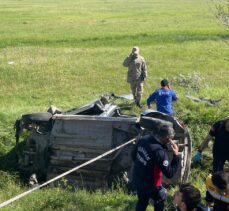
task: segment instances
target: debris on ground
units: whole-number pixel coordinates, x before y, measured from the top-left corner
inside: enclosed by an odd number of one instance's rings
[[[195,102],[202,103],[204,103],[208,105],[213,106],[217,105],[222,99],[215,100],[211,99],[207,99],[203,97],[199,97],[199,98],[191,96],[192,95],[186,95],[187,98],[191,99]]]

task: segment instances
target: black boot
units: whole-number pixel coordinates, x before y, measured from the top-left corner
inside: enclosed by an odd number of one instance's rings
[[[144,107],[139,103],[141,102],[137,102],[136,100],[136,106],[140,108]]]

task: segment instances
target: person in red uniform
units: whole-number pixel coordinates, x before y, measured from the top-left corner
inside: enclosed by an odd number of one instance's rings
[[[224,169],[224,165],[226,161],[229,161],[229,117],[224,119],[216,122],[211,128],[208,135],[207,135],[205,139],[199,148],[198,151],[194,157],[194,161],[198,162],[201,161],[202,157],[202,151],[207,147],[209,142],[213,139],[214,139],[213,150],[212,148],[213,158],[213,172],[221,171]]]
[[[161,127],[156,135],[147,135],[143,137],[139,140],[133,153],[133,159],[135,160],[133,174],[133,182],[137,190],[138,201],[136,205],[136,211],[145,211],[148,205],[149,199],[153,199],[154,203],[154,211],[160,211],[164,210],[164,202],[166,199],[166,194],[165,189],[162,185],[162,178],[163,174],[168,178],[172,178],[177,171],[179,164],[180,160],[180,156],[178,150],[178,146],[172,142],[174,135],[174,130],[171,126],[165,125]],[[166,144],[170,144],[173,151],[173,158],[171,162],[169,161]]]

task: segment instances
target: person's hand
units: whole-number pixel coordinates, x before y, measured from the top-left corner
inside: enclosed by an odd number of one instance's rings
[[[173,143],[172,140],[170,141],[172,150],[175,155],[179,155],[180,154],[179,151],[179,146],[178,148],[177,144]]]
[[[202,158],[202,153],[199,151],[198,151],[193,158],[194,162],[200,162]]]

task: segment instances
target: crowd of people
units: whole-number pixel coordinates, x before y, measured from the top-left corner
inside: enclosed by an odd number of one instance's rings
[[[163,175],[168,178],[172,178],[177,171],[180,161],[179,147],[173,141],[175,133],[171,126],[165,125],[159,129],[158,134],[151,134],[143,136],[138,142],[133,153],[134,166],[133,175],[133,181],[137,191],[138,201],[136,205],[136,211],[145,211],[151,198],[154,203],[154,211],[165,211],[166,191],[162,184],[162,179]],[[208,134],[199,148],[193,159],[194,162],[200,162],[202,158],[202,152],[208,145],[211,140],[214,140],[212,152],[213,156],[213,167],[212,174],[206,178],[206,195],[205,197],[206,205],[201,204],[201,195],[199,190],[191,184],[182,184],[174,194],[173,199],[173,204],[176,210],[185,211],[225,211],[229,210],[229,173],[224,168],[225,162],[229,160],[229,118],[226,118],[213,124]],[[128,68],[127,82],[130,83],[131,90],[134,97],[135,102],[138,107],[142,108],[141,100],[143,92],[143,83],[147,76],[147,68],[145,60],[139,53],[139,47],[134,46],[130,55],[124,60],[123,65]],[[157,111],[173,116],[174,114],[172,106],[172,102],[178,100],[175,90],[170,89],[169,82],[166,78],[161,81],[161,88],[157,89],[149,96],[146,102],[148,108],[151,109],[151,103],[155,102]],[[167,148],[169,144],[173,152],[173,158],[169,159]]]

